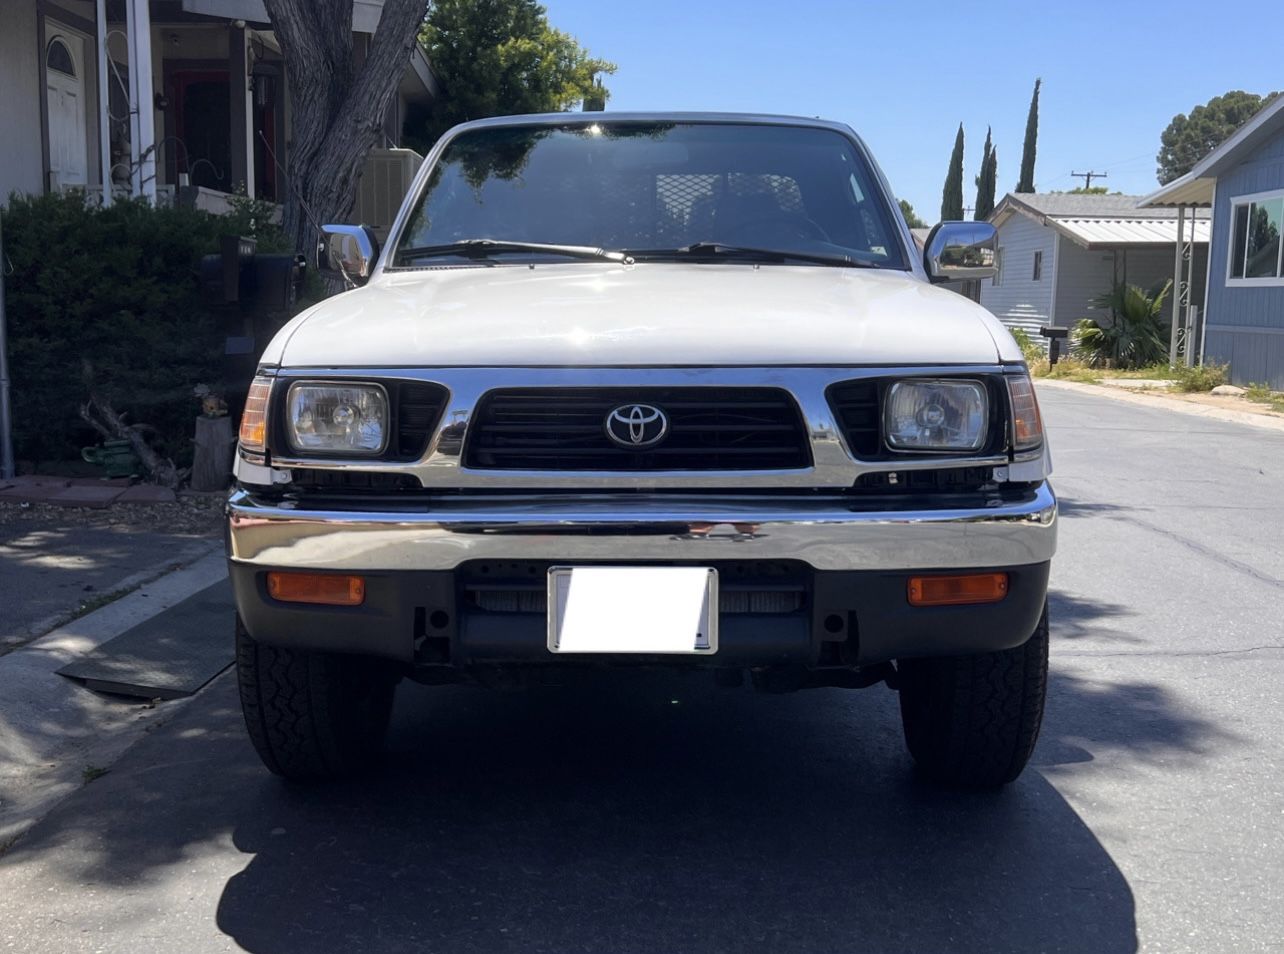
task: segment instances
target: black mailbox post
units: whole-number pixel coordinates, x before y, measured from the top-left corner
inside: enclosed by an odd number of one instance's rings
[[[1059,359],[1062,343],[1068,336],[1069,328],[1056,326],[1042,326],[1039,330],[1040,335],[1049,340],[1049,361],[1050,367],[1055,365]]]
[[[201,278],[206,289],[223,303],[225,336],[225,372],[229,410],[234,415],[239,415],[249,383],[255,371],[258,355],[271,337],[288,318],[302,286],[306,265],[303,257],[287,254],[257,254],[255,240],[239,236],[222,236],[219,254],[204,257],[201,262]]]

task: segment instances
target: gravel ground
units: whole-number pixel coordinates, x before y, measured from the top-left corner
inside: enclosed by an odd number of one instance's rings
[[[37,530],[65,530],[77,528],[108,528],[129,531],[146,531],[190,536],[217,535],[220,530],[225,499],[224,494],[184,494],[173,504],[115,504],[105,509],[74,508],[44,504],[30,504],[0,501],[0,542]]]

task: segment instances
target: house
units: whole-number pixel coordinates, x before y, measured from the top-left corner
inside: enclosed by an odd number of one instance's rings
[[[1236,384],[1258,383],[1284,390],[1284,262],[1281,235],[1284,230],[1284,96],[1278,96],[1187,173],[1144,199],[1145,208],[1202,214],[1211,208],[1212,240],[1203,305],[1205,316],[1202,355],[1204,362],[1229,364],[1229,378]]]
[[[1208,238],[1207,216],[1193,220],[1193,243],[1188,229],[1183,235],[1184,243],[1178,245],[1178,214],[1174,209],[1141,208],[1139,196],[1065,193],[1008,194],[999,202],[989,219],[998,231],[998,273],[980,283],[980,302],[1011,328],[1020,328],[1038,343],[1040,326],[1070,326],[1082,318],[1094,316],[1093,299],[1110,290],[1114,282],[1125,282],[1148,289],[1176,276],[1175,257],[1188,251],[1198,282],[1193,293],[1202,295]]]
[[[4,0],[4,25],[0,39],[0,202],[13,191],[31,194],[75,188],[97,193],[108,180],[116,194],[173,196],[177,190],[200,206],[219,212],[227,195],[242,189],[256,198],[279,202],[285,197],[291,100],[280,51],[261,0]],[[423,52],[416,45],[384,124],[386,146],[398,146],[407,110],[431,102],[438,88]],[[356,0],[354,12],[355,54],[362,57],[381,15],[382,0]]]

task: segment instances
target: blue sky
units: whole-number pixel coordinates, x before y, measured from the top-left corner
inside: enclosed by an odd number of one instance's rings
[[[792,4],[759,0],[544,0],[552,25],[576,36],[592,53],[618,63],[608,109],[712,109],[815,115],[850,123],[868,143],[899,196],[909,200],[924,220],[936,222],[949,155],[960,120],[965,126],[965,202],[970,207],[987,124],[999,150],[998,194],[1012,190],[1017,178],[1027,109],[1034,79],[1042,76],[1036,185],[1039,191],[1068,190],[1082,183],[1068,173],[1090,169],[1110,173],[1101,184],[1131,194],[1155,189],[1155,160],[1161,132],[1174,115],[1233,88],[1263,93],[1284,87],[1284,9],[1278,3],[1245,0],[1223,5],[1187,2],[1005,2],[954,3],[845,0],[796,0]]]

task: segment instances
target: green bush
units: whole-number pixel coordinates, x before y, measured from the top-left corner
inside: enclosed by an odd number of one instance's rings
[[[1035,342],[1024,329],[1015,327],[1008,329],[1022,352],[1028,367],[1033,368],[1039,363],[1047,360],[1047,353],[1040,343]]]
[[[1207,364],[1194,366],[1177,365],[1172,370],[1172,376],[1178,390],[1189,393],[1206,392],[1228,382],[1228,364]]]
[[[223,372],[224,329],[221,318],[197,279],[200,257],[217,251],[219,235],[249,230],[251,223],[185,208],[155,208],[141,201],[119,201],[107,208],[87,205],[82,195],[71,193],[33,197],[13,196],[3,214],[4,251],[12,267],[5,280],[15,427],[15,448],[18,458],[45,461],[79,457],[79,447],[99,440],[79,419],[78,408],[87,399],[89,386],[82,369],[92,367],[93,386],[133,423],[150,424],[149,441],[181,466],[190,460],[193,419],[200,409],[192,388],[199,383],[218,385]],[[264,222],[256,227],[270,236],[271,226]],[[247,219],[262,210],[241,209]]]

